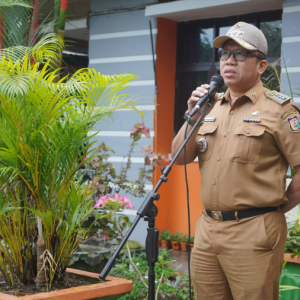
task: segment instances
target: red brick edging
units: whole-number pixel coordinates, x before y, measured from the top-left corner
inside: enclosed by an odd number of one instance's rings
[[[105,297],[122,294],[126,293],[131,291],[133,287],[133,283],[131,281],[124,279],[109,276],[105,279],[110,281],[94,284],[83,286],[69,288],[57,291],[46,292],[30,295],[19,297],[0,293],[0,300],[40,300],[44,299],[49,300],[91,300],[96,298]],[[68,268],[67,271],[69,273],[86,276],[93,278],[99,278],[99,274]]]

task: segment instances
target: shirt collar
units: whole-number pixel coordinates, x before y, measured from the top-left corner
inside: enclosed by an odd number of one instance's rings
[[[264,91],[263,83],[260,81],[251,88],[242,96],[241,97],[245,96],[248,98],[255,104],[261,95]],[[228,88],[224,94],[223,98],[221,101],[221,105],[225,103],[226,102],[230,102],[230,91]]]

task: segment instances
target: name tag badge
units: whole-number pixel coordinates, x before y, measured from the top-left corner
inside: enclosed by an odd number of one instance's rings
[[[216,119],[216,117],[205,117],[204,120],[204,122],[214,122]]]

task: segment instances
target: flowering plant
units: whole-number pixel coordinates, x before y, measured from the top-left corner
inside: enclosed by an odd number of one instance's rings
[[[138,141],[144,136],[150,139],[150,129],[142,123],[136,123],[130,131],[130,139],[132,139],[126,159],[119,173],[117,173],[113,164],[108,161],[110,154],[115,152],[102,142],[89,161],[85,164],[85,172],[92,171],[95,176],[84,179],[91,180],[89,190],[93,192],[92,197],[95,201],[97,206],[106,210],[115,211],[122,211],[124,207],[129,209],[133,208],[125,202],[130,200],[126,197],[120,197],[119,193],[120,191],[128,193],[136,197],[143,197],[146,193],[145,186],[147,181],[152,181],[152,174],[157,166],[162,166],[164,161],[168,161],[167,157],[159,153],[155,153],[149,144],[145,145],[140,151],[144,156],[144,165],[140,168],[136,178],[134,180],[128,179],[128,171],[131,167],[131,159]],[[115,238],[120,239],[119,232],[112,230],[117,227],[112,225],[109,218],[102,218],[100,222],[96,221],[90,231],[90,236],[99,235],[99,229],[101,236],[107,239],[111,239]],[[124,216],[120,218],[121,224],[121,228],[126,228],[131,221]],[[113,192],[117,193],[110,198],[109,194],[113,194]]]
[[[109,194],[104,195],[106,196],[101,196],[98,200],[95,205],[96,208],[100,208],[101,207],[107,210],[111,210],[117,212],[121,211],[125,208],[129,209],[133,209],[134,207],[135,206],[131,204],[130,200],[126,196],[122,196],[122,198],[118,193],[114,193],[116,194],[112,197],[109,196]]]
[[[96,208],[100,208],[106,211],[107,215],[105,225],[102,221],[101,236],[107,239],[114,238],[120,241],[124,237],[123,232],[125,228],[130,226],[131,223],[127,215],[123,214],[125,208],[128,209],[133,209],[134,205],[130,201],[130,199],[125,196],[121,196],[116,192],[113,197],[108,194],[99,198],[95,205]]]
[[[122,190],[136,197],[142,197],[146,194],[145,185],[147,181],[152,181],[152,174],[157,166],[163,166],[163,161],[167,162],[168,160],[166,156],[160,153],[155,153],[151,145],[147,144],[141,149],[141,152],[144,156],[144,166],[140,168],[137,178],[134,180],[128,179],[128,171],[131,167],[131,159],[136,145],[143,135],[148,138],[150,138],[150,132],[149,127],[145,126],[144,123],[136,123],[130,133],[130,138],[133,140],[130,144],[125,163],[118,174],[117,173],[113,164],[108,161],[110,154],[115,152],[111,148],[102,143],[98,147],[98,149],[94,152],[92,157],[85,166],[86,169],[93,170],[95,175],[91,182],[90,189],[93,189],[95,192],[93,196],[95,200],[108,193],[112,193],[114,188],[117,193]]]

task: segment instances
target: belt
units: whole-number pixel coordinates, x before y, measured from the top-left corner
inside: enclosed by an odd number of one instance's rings
[[[225,212],[219,211],[210,211],[206,209],[205,210],[208,216],[217,221],[222,221],[237,220],[241,219],[255,216],[260,215],[279,210],[279,207],[266,207],[260,208],[254,207],[256,208],[251,208],[246,210],[234,211]]]

